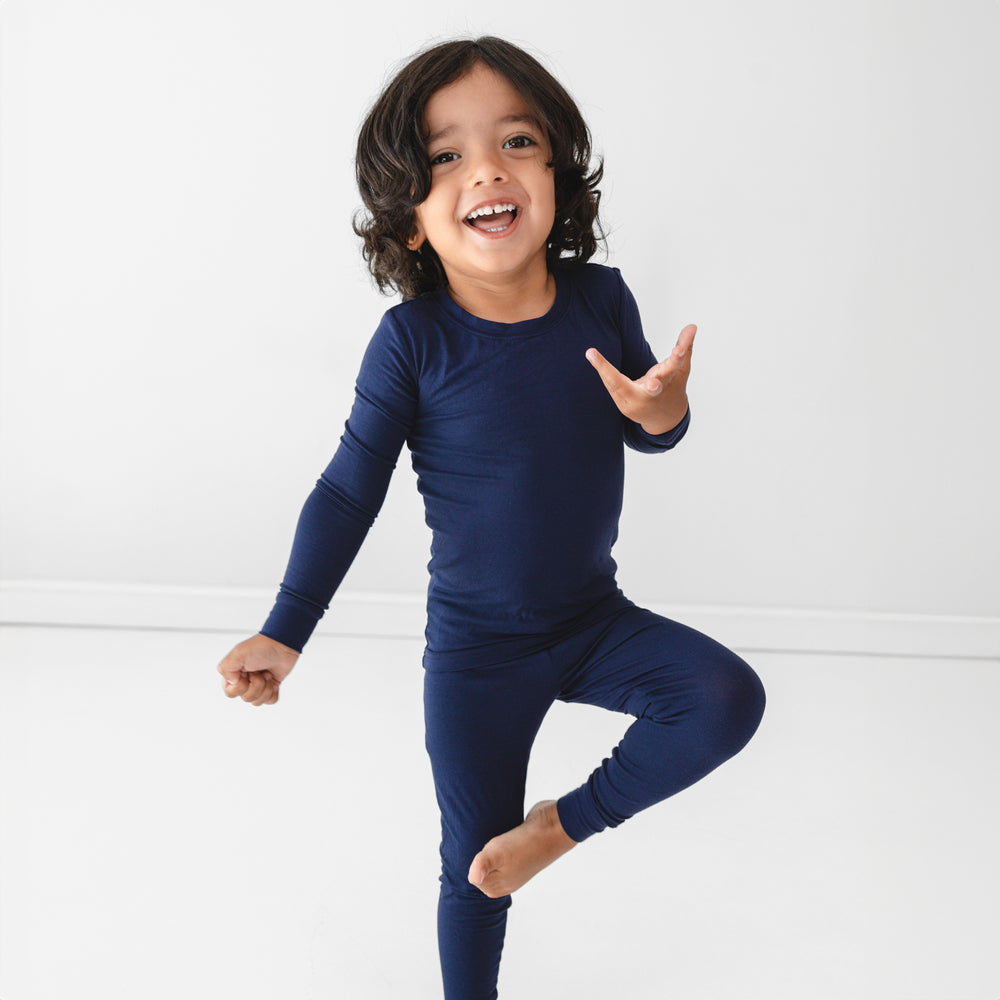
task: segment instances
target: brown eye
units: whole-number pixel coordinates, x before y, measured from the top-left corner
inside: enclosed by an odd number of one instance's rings
[[[430,165],[433,166],[449,162],[458,158],[458,154],[451,152],[444,152],[430,159]]]
[[[532,145],[536,145],[535,140],[528,136],[524,135],[519,135],[507,140],[504,144],[504,148],[525,148]]]

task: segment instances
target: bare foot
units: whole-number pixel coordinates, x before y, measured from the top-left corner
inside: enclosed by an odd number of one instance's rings
[[[522,824],[499,836],[492,838],[474,858],[467,879],[489,897],[496,898],[510,894],[520,888],[539,872],[577,844],[563,831],[554,799],[538,803],[530,810]]]

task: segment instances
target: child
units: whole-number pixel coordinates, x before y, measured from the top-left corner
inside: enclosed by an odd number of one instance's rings
[[[689,419],[686,391],[695,326],[685,327],[668,359],[658,364],[643,336],[637,308],[617,270],[587,263],[597,246],[600,167],[590,173],[590,135],[573,100],[536,60],[507,42],[486,38],[440,44],[415,57],[390,83],[362,125],[356,172],[369,216],[354,224],[377,284],[401,291],[404,301],[386,313],[367,350],[357,381],[356,399],[337,452],[304,506],[281,591],[261,633],[238,645],[219,666],[227,696],[271,705],[377,515],[404,441],[409,447],[433,536],[424,660],[426,740],[442,821],[439,947],[447,1000],[494,998],[510,894],[577,843],[692,784],[742,748],[759,725],[765,699],[759,679],[741,659],[708,637],[631,604],[618,587],[611,553],[622,503],[623,443],[644,452],[666,451],[684,436]],[[579,788],[522,812],[531,742],[555,699],[597,705],[637,717],[620,743]]]

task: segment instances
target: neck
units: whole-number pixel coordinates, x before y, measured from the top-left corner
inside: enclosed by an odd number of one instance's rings
[[[463,276],[449,275],[448,293],[461,308],[479,318],[493,322],[512,323],[538,318],[546,314],[553,306],[556,296],[556,286],[554,278],[548,271],[543,258],[540,267],[518,276],[505,276],[490,280],[473,279]]]

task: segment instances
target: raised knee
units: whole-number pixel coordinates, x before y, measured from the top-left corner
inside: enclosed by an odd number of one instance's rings
[[[712,676],[710,697],[714,704],[714,709],[720,716],[720,728],[729,754],[735,754],[747,744],[759,727],[765,709],[766,697],[762,682],[754,670],[736,654],[732,654],[725,664],[717,667]]]

